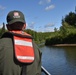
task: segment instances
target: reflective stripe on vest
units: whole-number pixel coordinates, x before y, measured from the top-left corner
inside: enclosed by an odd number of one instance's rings
[[[32,47],[32,42],[25,41],[21,40],[15,40],[15,44],[18,45],[20,45]]]
[[[18,60],[19,61],[23,63],[32,63],[34,60],[34,50],[32,42],[32,39],[28,38],[24,38],[16,36],[14,36],[14,45],[15,51],[15,55]]]

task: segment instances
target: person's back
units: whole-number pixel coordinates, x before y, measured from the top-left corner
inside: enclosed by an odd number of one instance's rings
[[[24,29],[25,29],[26,25],[25,23],[24,16],[20,11],[12,11],[8,13],[7,18],[7,23],[8,21],[7,27],[9,31],[9,32],[4,33],[1,38],[0,41],[0,75],[41,75],[41,51],[40,53],[39,49],[33,40],[32,36],[24,32],[21,31]]]

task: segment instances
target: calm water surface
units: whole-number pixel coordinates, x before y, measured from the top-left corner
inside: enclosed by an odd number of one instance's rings
[[[51,74],[52,75],[76,75],[76,47],[52,47],[42,46],[44,47],[40,47],[40,48],[42,52],[42,64]]]

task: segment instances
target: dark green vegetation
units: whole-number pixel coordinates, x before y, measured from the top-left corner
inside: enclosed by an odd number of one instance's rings
[[[3,22],[3,26],[0,30],[0,38],[2,34],[6,31],[8,30],[5,30],[5,24]]]
[[[76,13],[74,12],[69,12],[69,14],[65,16],[65,18],[62,17],[62,21],[61,19],[62,23],[62,24],[60,28],[59,27],[59,31],[57,28],[54,28],[54,32],[37,32],[29,29],[23,30],[25,31],[33,36],[34,39],[37,44],[44,43],[46,44],[44,45],[49,45],[62,44],[76,44]],[[0,30],[0,36],[6,31],[8,30],[5,30],[5,27],[3,22],[3,26]]]
[[[66,18],[62,18],[62,25],[59,30],[54,32],[55,35],[53,36],[51,36],[51,38],[46,39],[45,45],[49,45],[62,44],[76,44],[76,13],[72,12],[69,13],[69,14],[64,17]]]

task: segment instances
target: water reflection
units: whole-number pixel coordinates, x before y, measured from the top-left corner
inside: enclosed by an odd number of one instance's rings
[[[76,75],[76,47],[49,47],[43,46],[42,48],[41,46],[42,56],[42,65],[53,75]]]
[[[64,47],[66,56],[67,62],[67,64],[70,70],[68,71],[71,71],[71,75],[76,75],[76,47]]]
[[[75,67],[76,63],[76,47],[65,47],[63,48],[67,51],[65,51],[66,55],[66,58],[69,64],[74,65]],[[71,64],[71,63],[72,63],[73,64]]]

